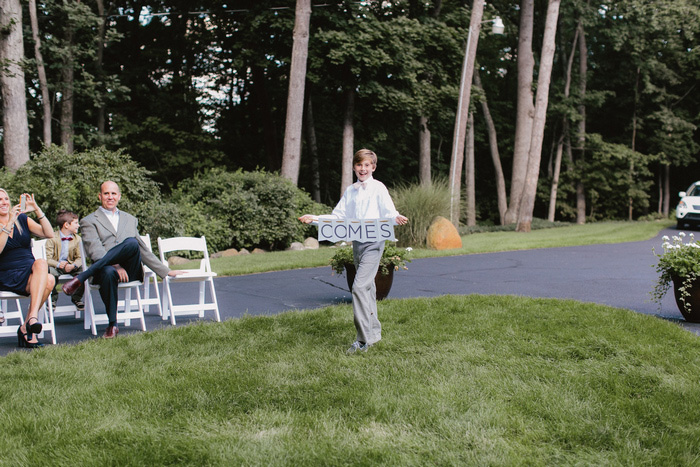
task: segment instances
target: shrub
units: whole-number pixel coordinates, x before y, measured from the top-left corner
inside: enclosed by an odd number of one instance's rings
[[[397,239],[399,244],[405,246],[425,246],[428,228],[436,216],[449,217],[450,199],[449,187],[445,179],[438,179],[428,186],[418,184],[398,186],[392,190],[392,197],[398,211],[403,215],[409,218],[409,223],[395,229]]]
[[[412,248],[397,248],[393,242],[385,242],[385,247],[380,262],[379,272],[384,275],[389,274],[389,270],[399,271],[401,269],[407,270],[406,262],[411,262],[410,255]],[[345,272],[345,266],[349,264],[354,264],[353,246],[343,246],[337,249],[330,261],[330,265],[335,273],[342,274]]]
[[[16,200],[21,192],[34,193],[38,203],[53,225],[57,210],[63,208],[70,209],[78,214],[81,218],[92,212],[99,206],[98,196],[100,184],[106,180],[114,180],[119,186],[122,193],[119,208],[136,216],[139,220],[139,230],[143,233],[150,233],[153,238],[160,236],[172,236],[180,233],[179,226],[182,222],[175,206],[162,201],[158,184],[150,178],[151,172],[141,166],[121,151],[110,151],[102,147],[68,154],[62,146],[51,145],[35,155],[14,174],[4,172],[0,179],[12,197]]]
[[[239,171],[230,172],[217,168],[196,175],[190,179],[182,181],[173,194],[173,199],[184,213],[185,230],[188,235],[206,235],[208,244],[215,250],[233,247],[259,247],[273,249],[285,248],[292,242],[301,240],[315,231],[315,227],[310,227],[298,221],[297,217],[306,212],[323,213],[331,212],[329,207],[315,204],[308,194],[293,185],[290,181],[279,176],[262,171],[248,172]]]

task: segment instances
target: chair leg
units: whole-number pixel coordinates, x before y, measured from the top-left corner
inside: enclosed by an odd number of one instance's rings
[[[215,291],[213,278],[210,278],[208,281],[210,285],[210,289],[212,297],[212,300],[214,304],[215,308],[215,317],[217,322],[221,322],[220,315],[218,305],[218,303]]]
[[[206,289],[205,291],[205,286],[204,282],[200,282],[199,285],[199,303],[200,307],[199,314],[198,313],[199,318],[203,318],[204,317],[205,295]]]
[[[126,316],[127,316],[124,321],[124,326],[129,327],[130,325],[130,317],[129,319],[127,314],[131,312],[131,289],[126,288],[124,294],[124,312],[127,313]]]
[[[142,302],[142,300],[139,288],[138,287],[136,288],[137,304],[140,318],[141,326],[142,331],[146,332],[146,326],[144,312],[144,305]]]
[[[169,306],[168,299],[169,285],[167,279],[164,278],[162,284],[162,291],[161,295],[162,297],[162,313],[161,317],[164,321],[168,319],[169,315]]]
[[[91,330],[92,335],[97,335],[95,320],[94,302],[91,293],[90,288],[86,280],[85,287],[84,301],[85,305],[84,318],[84,328]]]
[[[148,302],[148,301],[150,294],[150,276],[145,279],[143,286],[144,286],[144,292],[143,297],[146,302]],[[144,307],[143,311],[146,312],[144,313],[149,312],[150,306],[147,304]]]
[[[171,324],[176,326],[176,322],[174,310],[174,304],[172,299],[169,280],[166,278],[164,278],[163,283],[163,301],[164,305],[163,314],[163,320],[170,318]]]
[[[161,304],[161,298],[158,287],[157,278],[154,277],[153,280],[154,284],[154,288],[156,296],[157,307],[158,311],[158,315],[162,317],[163,316],[163,312]]]

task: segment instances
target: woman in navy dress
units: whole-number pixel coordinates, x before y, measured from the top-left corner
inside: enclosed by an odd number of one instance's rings
[[[45,238],[53,238],[53,230],[48,220],[36,203],[33,196],[25,193],[26,205],[24,212],[21,212],[21,204],[12,206],[7,192],[0,187],[0,290],[12,292],[30,297],[30,304],[25,323],[18,328],[18,346],[33,348],[42,346],[35,334],[41,332],[42,326],[38,319],[38,310],[49,296],[55,285],[55,280],[48,272],[48,266],[45,260],[35,260],[31,247],[31,234]],[[37,221],[26,217],[28,212],[35,212]]]

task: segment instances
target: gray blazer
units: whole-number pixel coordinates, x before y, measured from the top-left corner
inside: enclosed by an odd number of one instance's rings
[[[116,233],[113,226],[102,210],[98,209],[84,218],[80,222],[82,239],[85,249],[86,255],[94,261],[101,259],[110,249],[131,237],[135,237],[139,243],[142,262],[157,274],[161,278],[167,275],[170,269],[161,262],[159,258],[154,255],[140,237],[138,231],[138,221],[134,216],[123,211],[119,211],[120,215],[118,229]]]

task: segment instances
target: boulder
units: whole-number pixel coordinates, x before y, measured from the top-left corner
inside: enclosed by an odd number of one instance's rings
[[[438,250],[453,249],[462,248],[462,243],[461,238],[455,226],[447,219],[441,216],[437,216],[428,229],[427,236],[427,247]]]
[[[297,251],[304,250],[305,248],[303,244],[299,242],[294,242],[286,249],[289,251]]]
[[[250,253],[251,252],[244,248],[243,248],[239,251],[239,255],[249,255]]]
[[[171,265],[177,265],[184,264],[190,261],[188,259],[175,255],[168,258],[168,264]]]
[[[257,248],[256,248],[250,253],[254,254],[258,254],[267,253],[267,251],[263,249]]]
[[[319,249],[319,244],[318,240],[312,237],[309,237],[304,240],[303,245],[306,249]]]
[[[211,255],[211,258],[216,258],[227,257],[236,256],[239,254],[238,250],[234,248],[229,249],[217,252]]]

